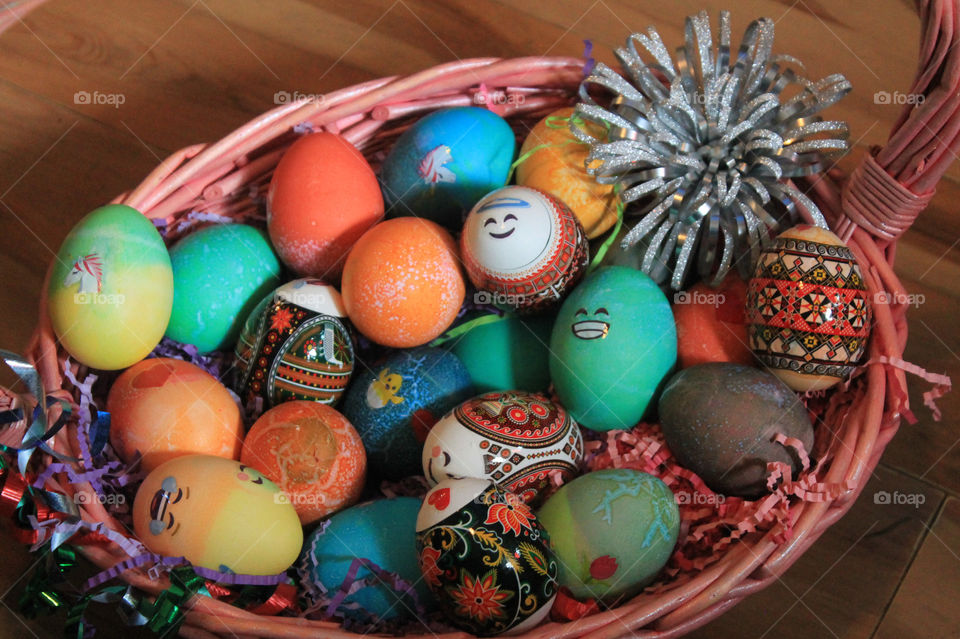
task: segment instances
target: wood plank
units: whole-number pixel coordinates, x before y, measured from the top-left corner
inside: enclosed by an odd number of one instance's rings
[[[769,637],[780,639],[846,639],[871,637],[919,543],[935,514],[943,493],[908,476],[880,466],[849,513],[829,530],[790,568],[782,579],[763,591],[749,597],[723,616],[688,636],[692,639],[733,639]],[[873,496],[882,492],[922,496],[923,503],[918,508],[906,503],[877,504]]]
[[[956,604],[956,584],[960,583],[960,548],[956,542],[960,537],[960,501],[950,497],[946,502],[936,521],[930,528],[917,555],[875,635],[875,639],[900,639],[904,637],[960,637],[960,611]]]

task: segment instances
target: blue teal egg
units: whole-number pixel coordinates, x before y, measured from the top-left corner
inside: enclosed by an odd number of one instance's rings
[[[165,336],[174,340],[195,345],[201,353],[232,347],[237,340],[243,322],[260,300],[280,284],[281,265],[270,244],[264,231],[247,225],[226,224],[211,226],[191,234],[181,240],[169,250],[174,282],[173,308]]]
[[[549,365],[549,340],[554,317],[550,315],[525,318],[509,317],[477,326],[458,339],[451,342],[450,351],[457,355],[469,371],[476,393],[517,389],[532,392],[546,391],[550,384]]]
[[[367,453],[368,469],[381,478],[396,479],[422,473],[421,454],[423,443],[430,428],[445,414],[474,394],[470,374],[455,354],[439,348],[421,347],[397,352],[378,365],[367,367],[362,374],[358,366],[340,409],[360,435]]]
[[[594,271],[567,297],[560,309],[551,334],[550,373],[558,398],[576,421],[587,428],[599,431],[630,428],[642,419],[657,394],[665,377],[675,366],[677,351],[677,336],[673,315],[667,298],[650,277],[639,271],[623,266],[607,266]]]
[[[430,219],[454,230],[459,230],[465,214],[487,193],[505,185],[516,147],[515,135],[505,120],[491,111],[477,107],[457,107],[437,111],[418,121],[399,137],[382,165],[380,179],[390,216],[413,215]]]
[[[419,569],[416,545],[416,521],[422,500],[411,497],[398,497],[359,504],[334,514],[326,526],[321,526],[308,537],[297,565],[308,600],[316,600],[320,593],[340,588],[355,558],[368,559],[384,571],[396,574],[414,587],[420,602],[426,608],[432,607],[432,597]],[[416,608],[413,598],[408,595],[402,595],[379,579],[366,567],[360,567],[356,579],[369,578],[372,583],[346,597],[344,604],[358,604],[363,609],[356,614],[381,619],[390,619],[401,615],[412,616]]]

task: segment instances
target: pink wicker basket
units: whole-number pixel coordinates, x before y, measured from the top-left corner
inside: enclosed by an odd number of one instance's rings
[[[706,623],[781,576],[820,535],[847,512],[865,485],[907,407],[905,364],[901,358],[907,337],[905,293],[892,268],[897,239],[925,207],[960,143],[960,5],[953,0],[930,0],[917,2],[922,24],[919,69],[910,92],[926,96],[920,105],[906,105],[885,146],[865,156],[848,180],[832,173],[805,184],[836,232],[847,240],[862,266],[872,296],[885,291],[895,303],[877,305],[867,368],[851,385],[852,392],[834,395],[821,416],[817,446],[825,451],[821,481],[851,487],[834,498],[793,505],[797,517],[791,538],[784,543],[772,532],[749,535],[730,545],[724,556],[691,579],[638,596],[619,607],[564,624],[551,622],[526,633],[525,637],[611,637],[625,635],[663,639],[680,636]],[[339,132],[369,157],[388,146],[413,118],[440,107],[476,104],[476,91],[522,93],[524,100],[504,100],[505,117],[513,123],[529,122],[571,102],[583,75],[584,60],[568,58],[485,58],[440,65],[410,76],[382,78],[329,93],[324,100],[286,103],[255,119],[215,143],[186,147],[165,160],[135,188],[114,200],[136,208],[149,218],[166,220],[170,240],[176,235],[174,222],[195,209],[235,218],[255,212],[250,187],[263,191],[281,154],[304,127]],[[180,631],[183,636],[336,637],[356,636],[332,623],[285,616],[262,617],[207,596],[194,596]],[[78,401],[76,389],[64,375],[67,354],[57,345],[45,308],[40,307],[39,326],[27,349],[27,357],[41,374],[46,393]],[[129,557],[116,545],[93,544],[78,547],[93,562],[105,569]],[[123,572],[122,579],[148,593],[159,593],[170,585],[165,578],[151,579],[143,568]],[[94,499],[87,499],[81,508],[84,519],[102,522],[117,533],[130,534]],[[51,442],[56,450],[69,455],[79,454],[75,425],[68,425]],[[92,491],[90,484],[71,484],[57,474],[47,482],[46,489],[64,493]],[[86,371],[73,364],[72,373],[81,380]]]

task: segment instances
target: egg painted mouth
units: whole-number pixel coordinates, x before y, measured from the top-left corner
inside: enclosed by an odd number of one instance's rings
[[[489,235],[496,239],[503,239],[513,234],[517,227],[515,227],[503,233],[496,233],[490,232]]]
[[[584,320],[572,324],[571,328],[575,337],[585,340],[589,340],[605,338],[609,331],[610,324],[606,322],[595,320]]]

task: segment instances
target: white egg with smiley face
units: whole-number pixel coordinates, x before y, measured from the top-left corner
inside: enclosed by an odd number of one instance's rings
[[[580,279],[588,262],[587,239],[579,223],[569,208],[553,196],[533,188],[518,186],[508,186],[492,192],[478,202],[467,217],[461,237],[461,251],[470,280],[478,289],[492,293],[490,300],[498,306],[523,312],[539,310],[556,304],[568,289]]]

